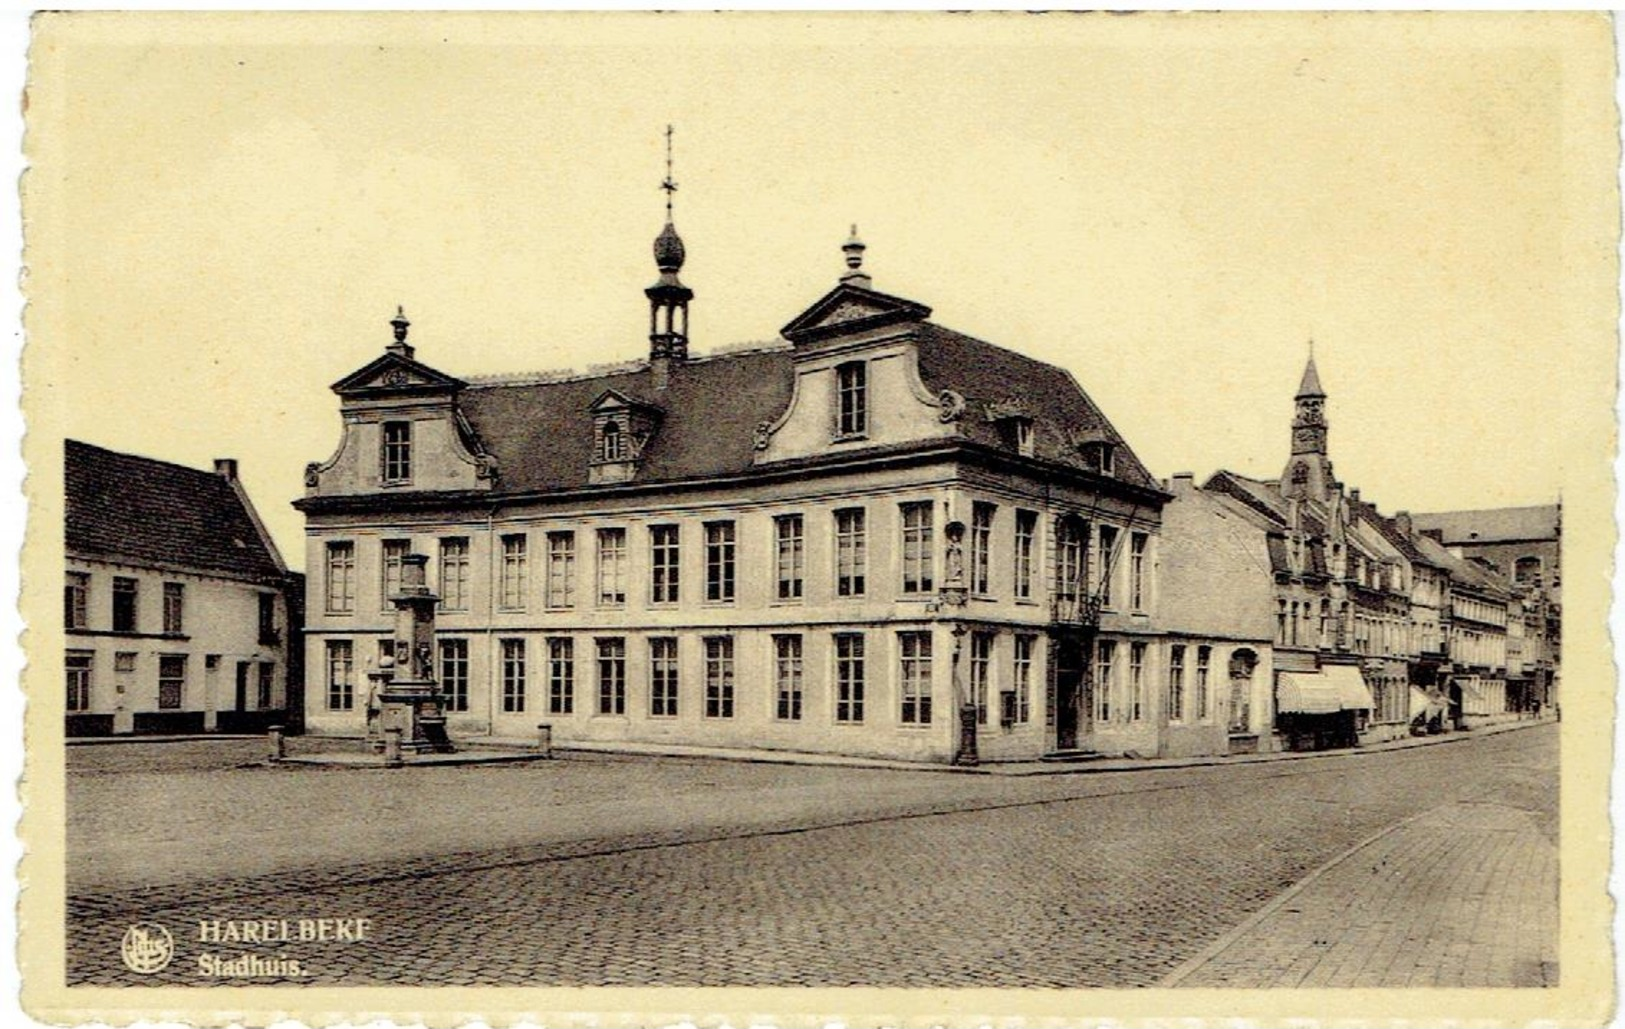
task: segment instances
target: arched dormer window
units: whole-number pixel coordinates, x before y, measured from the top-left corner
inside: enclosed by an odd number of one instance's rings
[[[600,453],[602,461],[622,461],[626,459],[626,444],[625,437],[618,422],[612,420],[605,423],[602,430],[600,440]]]

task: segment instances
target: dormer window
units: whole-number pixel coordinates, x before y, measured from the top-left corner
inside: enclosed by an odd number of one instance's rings
[[[1086,441],[1082,446],[1082,452],[1085,463],[1089,470],[1101,475],[1110,476],[1115,475],[1115,446],[1111,441],[1100,439]]]
[[[405,483],[410,481],[412,476],[411,461],[411,423],[407,421],[391,421],[383,423],[381,461],[381,476],[384,483]]]
[[[865,362],[857,361],[839,365],[835,370],[837,390],[837,406],[836,439],[861,437],[867,434],[867,367]]]
[[[609,420],[603,427],[600,439],[600,459],[604,461],[626,461],[626,442],[625,437],[618,422]]]
[[[1014,447],[1021,456],[1032,456],[1034,452],[1034,436],[1032,419],[1025,417],[1017,417],[1010,420]]]
[[[661,413],[661,409],[617,390],[607,390],[589,407],[593,420],[593,437],[592,456],[589,469],[589,482],[593,484],[624,482],[634,479],[645,448],[656,433]]]

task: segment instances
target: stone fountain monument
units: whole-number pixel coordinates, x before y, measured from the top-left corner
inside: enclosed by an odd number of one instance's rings
[[[378,718],[368,718],[368,736],[374,750],[385,753],[387,761],[397,739],[401,753],[449,753],[455,750],[447,733],[445,708],[436,677],[434,663],[436,606],[440,598],[426,586],[427,555],[414,553],[403,556],[399,591],[388,599],[397,608],[392,661],[369,673],[378,703]]]

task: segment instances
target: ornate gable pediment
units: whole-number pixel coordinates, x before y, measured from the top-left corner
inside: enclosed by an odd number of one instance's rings
[[[799,345],[888,325],[922,321],[930,317],[931,309],[917,302],[844,283],[831,291],[784,327],[780,333],[794,344]]]
[[[340,380],[330,388],[341,396],[406,395],[455,392],[467,385],[461,380],[444,374],[418,361],[398,354],[386,353],[362,368]]]

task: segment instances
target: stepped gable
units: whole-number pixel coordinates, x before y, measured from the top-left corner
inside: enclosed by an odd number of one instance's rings
[[[1115,444],[1115,479],[1150,489],[1161,489],[1140,460],[1067,370],[929,322],[918,327],[919,370],[923,384],[934,393],[950,388],[966,397],[966,408],[960,425],[966,438],[1000,449],[1008,449],[997,424],[987,419],[987,406],[1014,402],[1022,404],[1034,420],[1034,456],[1088,471],[1077,443],[1100,438]]]
[[[67,440],[65,447],[65,547],[69,554],[146,566],[184,567],[268,580],[280,579],[284,572],[232,482],[220,474]]]
[[[607,390],[616,390],[659,408],[661,423],[643,452],[637,482],[641,484],[720,476],[746,472],[752,468],[754,427],[777,417],[789,403],[793,378],[789,350],[777,349],[693,359],[671,369],[666,389],[658,389],[648,366],[565,380],[524,384],[472,383],[459,397],[459,407],[503,472],[498,492],[556,491],[587,487],[593,444],[593,417],[588,407]]]

